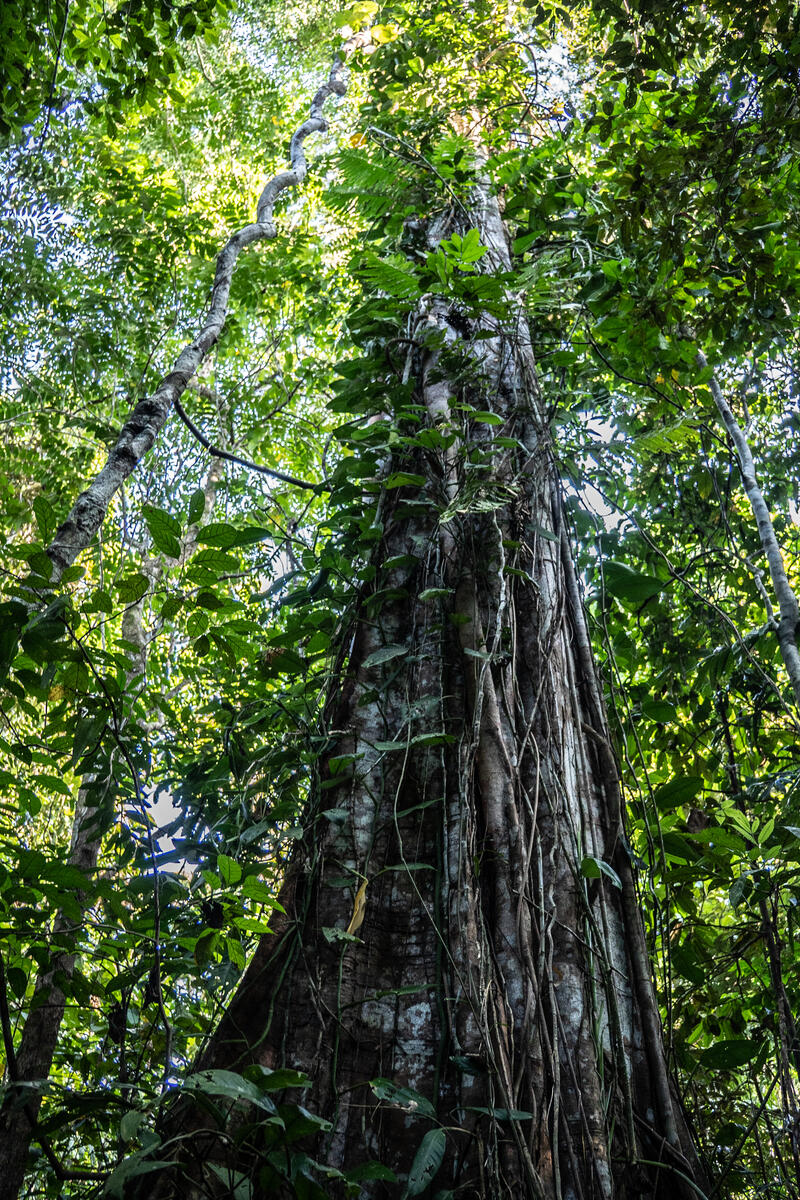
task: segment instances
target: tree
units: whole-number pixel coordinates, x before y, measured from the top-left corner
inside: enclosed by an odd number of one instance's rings
[[[223,677],[230,710],[222,766],[249,798],[269,756],[249,756],[242,738],[259,720],[249,696],[300,670],[305,697],[326,666],[320,727],[304,735],[310,779],[276,916],[186,1084],[183,1099],[160,1123],[160,1149],[151,1141],[117,1170],[112,1188],[143,1171],[144,1187],[175,1156],[206,1187],[274,1195],[288,1175],[295,1195],[343,1191],[411,1195],[429,1187],[484,1196],[695,1195],[706,1185],[664,1053],[634,872],[651,831],[637,812],[626,834],[618,773],[559,478],[552,422],[568,420],[569,397],[610,371],[624,403],[623,380],[665,396],[654,377],[654,346],[660,369],[695,373],[736,438],[719,378],[701,358],[718,331],[694,305],[687,327],[685,277],[721,284],[719,268],[654,232],[674,225],[675,202],[659,193],[672,224],[629,201],[628,142],[615,142],[616,207],[605,207],[590,118],[570,143],[575,158],[566,168],[554,140],[530,134],[524,123],[538,101],[526,55],[491,4],[472,9],[469,22],[452,7],[385,13],[357,5],[350,20],[371,22],[358,79],[365,81],[364,129],[340,159],[343,181],[329,203],[355,202],[376,248],[356,254],[362,296],[347,320],[352,344],[363,349],[340,364],[332,410],[346,415],[336,466],[311,486],[286,469],[264,469],[308,491],[328,531],[314,574],[287,596],[246,688]],[[299,142],[293,142],[293,172],[267,184],[255,223],[233,236],[219,258],[210,312],[201,333],[128,420],[108,464],[60,527],[48,553],[28,552],[31,574],[16,585],[18,597],[70,583],[75,560],[105,519],[115,493],[153,443],[171,410],[222,333],[234,262],[240,248],[274,232],[270,213],[279,191],[305,174]],[[72,761],[147,805],[141,765],[146,737],[122,712],[125,700],[95,696],[83,679],[72,722]],[[220,773],[185,787],[193,846],[212,880],[234,887],[243,878],[241,865],[224,850],[229,821],[203,811],[201,801]],[[208,572],[194,592],[201,610],[224,609],[227,578],[242,565],[228,553],[264,540],[267,530],[234,520],[210,529]],[[597,614],[609,624],[633,601],[645,624],[669,578],[606,565]],[[653,113],[633,92],[643,78],[647,14],[612,46],[626,92],[612,115],[652,134]],[[683,185],[694,177],[692,157],[707,165],[712,121],[732,121],[718,95],[701,121],[699,84],[679,108]],[[772,981],[779,1002],[781,1079],[787,1101],[794,1085],[792,1007],[779,960]],[[550,366],[537,368],[528,315],[542,307],[556,270],[567,299],[547,306]],[[179,563],[181,526],[163,508],[149,509],[148,530],[156,551]],[[196,653],[236,646],[236,630],[194,621]],[[209,928],[192,942],[201,969],[219,943],[224,915],[206,904]],[[153,981],[161,989],[160,900],[163,888],[153,852]],[[563,320],[572,305],[592,317],[584,355]],[[680,773],[655,793],[674,807],[698,795]],[[657,452],[683,444],[656,406],[642,420],[662,423]],[[766,894],[759,897],[765,948],[779,955]],[[289,520],[275,551],[289,557],[303,514]],[[46,630],[74,619],[58,600],[45,611]],[[129,575],[122,599],[137,604],[150,586]],[[790,674],[794,635],[786,620],[778,631]],[[164,1080],[172,1076],[171,1031],[165,1014]],[[738,351],[731,332],[724,367],[736,379]],[[665,299],[644,286],[656,260]],[[319,92],[302,136],[321,127]],[[522,89],[519,110],[499,117],[513,88]],[[31,612],[17,601],[8,615],[23,629]],[[78,642],[84,660],[102,662],[89,637]],[[549,226],[546,254],[536,253],[541,216]],[[142,968],[121,986],[124,1012]],[[163,1170],[162,1190],[184,1187]],[[297,737],[287,753],[303,761]],[[287,1090],[277,1111],[270,1093]]]

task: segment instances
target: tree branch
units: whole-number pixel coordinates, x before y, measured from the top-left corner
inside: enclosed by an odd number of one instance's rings
[[[2,1030],[2,1037],[6,1059],[6,1068],[9,1079],[13,1082],[18,1081],[18,1075],[12,1028],[8,1003],[6,975],[2,951],[0,949],[0,1026]]]
[[[327,479],[318,484],[303,480],[273,468],[257,464],[225,450],[213,444],[194,423],[188,415],[180,402],[176,397],[172,403],[176,413],[200,444],[215,457],[227,460],[251,470],[274,478],[302,489],[317,491],[330,489],[330,485]]]
[[[194,340],[186,345],[153,394],[137,403],[120,433],[104,466],[77,500],[47,551],[53,565],[52,582],[57,583],[63,572],[90,543],[104,520],[110,503],[117,491],[152,447],[171,410],[220,336],[226,320],[231,283],[238,256],[250,244],[277,236],[273,216],[274,204],[283,191],[300,183],[308,172],[303,143],[311,133],[325,131],[329,126],[322,114],[323,105],[331,94],[343,96],[346,91],[344,55],[360,43],[360,35],[355,35],[335,57],[328,79],[318,90],[311,103],[309,118],[300,125],[291,140],[289,156],[290,168],[278,173],[267,182],[258,201],[256,221],[234,233],[219,253],[208,315]]]

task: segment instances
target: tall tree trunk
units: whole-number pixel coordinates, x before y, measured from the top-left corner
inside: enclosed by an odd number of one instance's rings
[[[373,560],[377,572],[340,644],[340,660],[325,716],[329,743],[305,821],[305,834],[281,894],[287,917],[265,938],[200,1064],[202,1068],[240,1068],[247,1062],[301,1069],[314,1080],[302,1103],[333,1122],[316,1147],[322,1162],[342,1170],[375,1158],[406,1180],[426,1132],[436,1190],[461,1197],[574,1199],[696,1195],[702,1175],[669,1081],[630,862],[622,834],[619,781],[561,510],[560,490],[524,317],[507,329],[491,317],[471,317],[442,296],[424,301],[411,331],[408,365],[426,431],[454,428],[454,403],[498,416],[501,426],[468,417],[458,442],[426,436],[387,468],[425,475],[425,488],[395,487],[382,492],[374,522],[383,532]],[[482,265],[492,271],[509,267],[507,241],[496,203],[487,190],[479,195],[470,217],[489,250]],[[257,1194],[277,1195],[277,1182],[264,1155],[251,1159],[204,1141],[206,1186],[213,1188],[212,1158],[252,1174]],[[452,212],[427,231],[432,244],[466,223]],[[363,1182],[366,1196],[398,1196],[396,1184]],[[192,1123],[183,1111],[172,1118],[172,1134]]]

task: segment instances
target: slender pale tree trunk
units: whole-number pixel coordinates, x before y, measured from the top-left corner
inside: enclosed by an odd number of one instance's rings
[[[489,317],[474,319],[440,296],[424,303],[410,332],[409,364],[424,428],[450,431],[458,404],[498,415],[501,426],[468,419],[450,448],[412,449],[388,467],[425,476],[425,486],[384,491],[374,521],[383,531],[373,559],[377,573],[342,640],[325,718],[329,744],[305,819],[305,834],[281,892],[286,914],[263,942],[200,1064],[204,1068],[284,1065],[307,1072],[314,1082],[302,1103],[333,1122],[315,1150],[328,1166],[345,1169],[375,1158],[406,1179],[423,1140],[446,1149],[429,1191],[461,1197],[570,1200],[697,1195],[702,1173],[669,1081],[640,915],[621,823],[619,781],[561,509],[561,496],[524,318],[505,328]],[[213,1195],[218,1185],[210,1162],[225,1162],[252,1177],[257,1196],[282,1194],[265,1156],[233,1150],[179,1106],[166,1129]],[[508,267],[507,242],[495,201],[486,191],[467,222],[452,214],[429,229],[430,242],[469,224],[479,227],[488,270]],[[363,1182],[364,1196],[399,1196],[397,1184]],[[420,1094],[400,1105],[378,1078]],[[159,1195],[187,1194],[173,1176],[162,1177]]]
[[[33,996],[14,1056],[13,1075],[9,1069],[10,1088],[0,1109],[0,1200],[16,1200],[22,1190],[32,1142],[37,1141],[37,1123],[42,1097],[41,1087],[50,1077],[70,985],[78,958],[74,947],[88,915],[89,896],[81,891],[74,898],[83,915],[75,920],[75,907],[57,912],[52,929],[52,955],[48,964],[38,973]],[[107,809],[101,784],[95,778],[79,790],[74,816],[68,863],[90,877],[96,869],[106,822]],[[153,559],[141,565],[151,578],[151,588],[140,601],[127,607],[123,615],[121,633],[129,648],[126,692],[141,690],[147,670],[148,638],[143,612],[151,591],[161,573],[161,564]],[[196,550],[198,529],[210,519],[222,470],[222,460],[216,459],[211,462],[204,485],[204,510],[199,522],[188,529],[180,562],[185,563]],[[118,737],[125,733],[125,715],[116,716]],[[106,794],[113,784],[110,774],[106,780]],[[61,1171],[63,1165],[53,1158],[52,1165]],[[65,1176],[72,1173],[63,1166]]]
[[[768,617],[775,628],[782,658],[789,678],[798,712],[800,709],[800,650],[797,645],[800,631],[800,604],[789,581],[782,552],[766,500],[759,484],[754,460],[744,431],[737,420],[716,375],[712,374],[708,382],[712,397],[735,450],[744,488],[751,506],[763,552],[766,559],[775,597],[778,603],[779,619],[775,620],[772,612],[768,610]],[[697,353],[697,363],[702,368],[708,368],[707,360],[701,351]]]

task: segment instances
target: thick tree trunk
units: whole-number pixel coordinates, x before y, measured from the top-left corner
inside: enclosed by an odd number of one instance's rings
[[[377,506],[382,538],[374,560],[378,572],[342,642],[340,667],[327,709],[328,750],[306,819],[306,834],[281,895],[287,915],[260,947],[201,1064],[203,1068],[283,1065],[308,1072],[314,1083],[301,1102],[333,1123],[315,1147],[319,1159],[341,1170],[375,1158],[406,1179],[426,1131],[442,1128],[447,1150],[430,1190],[460,1197],[573,1199],[696,1195],[700,1172],[679,1107],[671,1094],[640,916],[621,824],[619,783],[561,509],[560,492],[524,319],[509,331],[433,297],[411,331],[416,392],[427,429],[450,430],[452,401],[499,415],[502,427],[468,420],[465,434],[448,448],[418,448],[390,467],[425,474],[426,488],[386,490]],[[491,269],[508,267],[508,250],[496,203],[485,193],[473,212]],[[252,1176],[257,1195],[279,1194],[264,1155],[247,1162],[241,1151],[226,1160]],[[399,1196],[397,1184],[364,1182],[363,1195]],[[376,1077],[421,1094],[395,1103]],[[202,1156],[222,1162],[227,1152],[204,1136]],[[170,1133],[188,1129],[184,1112],[174,1115]],[[456,359],[469,366],[453,384]],[[432,241],[455,228],[442,222]],[[162,1194],[178,1193],[163,1179]]]

